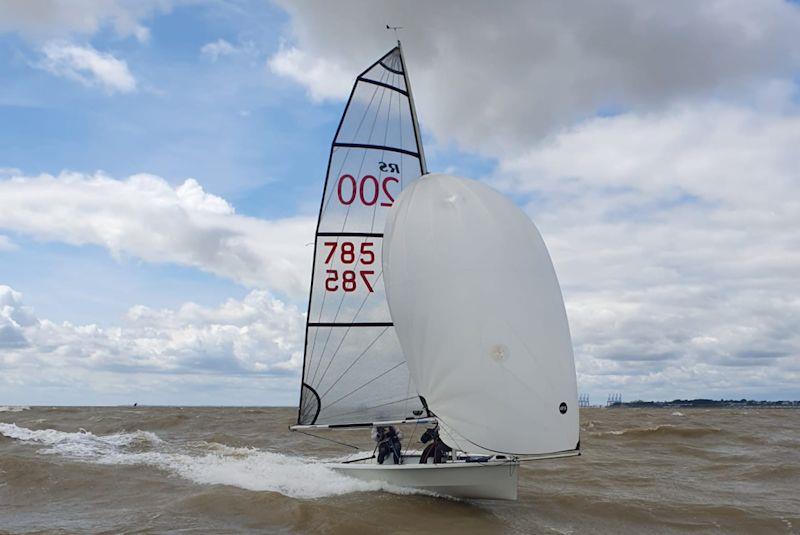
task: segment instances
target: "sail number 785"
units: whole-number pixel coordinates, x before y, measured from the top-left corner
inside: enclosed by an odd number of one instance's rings
[[[329,249],[325,261],[326,266],[337,259],[346,266],[353,266],[358,263],[368,266],[375,263],[375,254],[373,250],[374,243],[365,241],[357,249],[355,243],[346,241],[342,242],[330,241],[332,242],[324,242],[324,246]],[[325,287],[327,291],[334,292],[340,289],[346,292],[355,292],[361,284],[369,293],[374,291],[369,277],[375,274],[374,270],[366,269],[346,269],[342,270],[332,269],[326,269]]]

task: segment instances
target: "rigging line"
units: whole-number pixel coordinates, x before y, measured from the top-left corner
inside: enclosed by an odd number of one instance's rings
[[[410,397],[410,393],[411,375],[409,370],[407,385],[406,395]],[[408,403],[407,402],[404,406],[403,411],[406,415],[408,412]],[[407,401],[412,398],[408,397],[407,396],[406,401]]]
[[[362,449],[353,445],[317,435],[301,430],[294,430],[297,432],[309,436],[319,439],[324,440],[355,449],[359,451]]]
[[[351,363],[340,375],[328,388],[320,397],[320,401],[349,371],[371,348],[383,335],[390,327],[385,327]],[[333,361],[333,356],[329,362],[329,363]],[[325,374],[328,370],[326,367]],[[344,339],[344,335],[342,339]],[[341,348],[341,342],[340,345]]]
[[[357,414],[366,411],[406,401],[413,398],[399,399],[373,406],[366,407],[355,410],[351,410],[344,412],[336,413],[333,415],[327,415],[327,417],[339,417],[344,415],[353,414]]]
[[[397,368],[405,363],[405,359],[389,369],[370,380],[355,389],[349,393],[339,398],[335,401],[327,405],[327,407],[330,407],[361,389]]]
[[[342,460],[341,464],[347,464],[356,462],[365,461],[375,458],[375,453],[373,450],[373,454],[370,457],[360,458],[343,461]],[[377,445],[376,448],[377,450]]]
[[[324,378],[334,359],[338,353],[339,350],[343,344],[345,339],[349,334],[352,326],[348,326],[348,327],[341,339],[337,347],[334,351],[329,360],[326,368],[319,380],[316,386],[319,386]],[[362,302],[355,314],[353,318],[354,323],[363,308],[367,300],[370,295],[371,294],[367,293],[362,301]],[[380,280],[382,276],[382,269],[379,275],[375,281],[376,285]],[[383,333],[382,331],[378,336],[378,339]],[[321,357],[324,356],[324,349]],[[342,377],[340,376],[336,383]],[[332,384],[328,391],[332,388]]]
[[[409,450],[412,442],[411,438],[412,439],[416,433],[419,422],[415,421],[414,427],[410,436],[406,443],[405,455],[408,455]]]

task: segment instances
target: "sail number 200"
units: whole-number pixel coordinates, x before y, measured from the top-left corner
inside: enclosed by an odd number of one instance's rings
[[[364,265],[372,265],[375,261],[375,254],[372,248],[375,243],[363,241],[357,251],[356,245],[352,242],[332,242],[324,242],[324,246],[329,248],[325,261],[326,265],[330,264],[337,255],[341,263],[347,266],[355,265],[358,261]],[[325,287],[327,291],[334,292],[340,289],[348,293],[356,291],[362,283],[369,293],[374,291],[368,276],[374,275],[374,270],[364,270],[346,269],[341,271],[334,269],[326,269]]]
[[[380,183],[376,177],[371,175],[365,175],[359,180],[349,174],[344,174],[339,179],[337,185],[337,195],[340,203],[347,206],[351,205],[357,199],[365,206],[375,206],[380,200],[380,206],[388,207],[393,205],[395,199],[389,190],[389,185],[393,183],[399,183],[399,179],[391,176],[384,177]]]

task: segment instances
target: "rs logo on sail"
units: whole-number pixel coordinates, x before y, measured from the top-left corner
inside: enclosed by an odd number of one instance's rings
[[[382,172],[390,172],[399,173],[400,171],[398,165],[394,163],[388,163],[380,160],[378,169]]]

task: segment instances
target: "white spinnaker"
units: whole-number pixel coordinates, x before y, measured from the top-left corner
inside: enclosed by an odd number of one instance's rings
[[[561,291],[546,246],[531,220],[507,198],[477,181],[441,174],[432,174],[410,184],[396,201],[385,223],[383,255],[383,269],[389,309],[415,386],[444,427],[445,440],[463,451],[523,455],[545,454],[577,449],[579,437],[577,391],[572,345]]]

